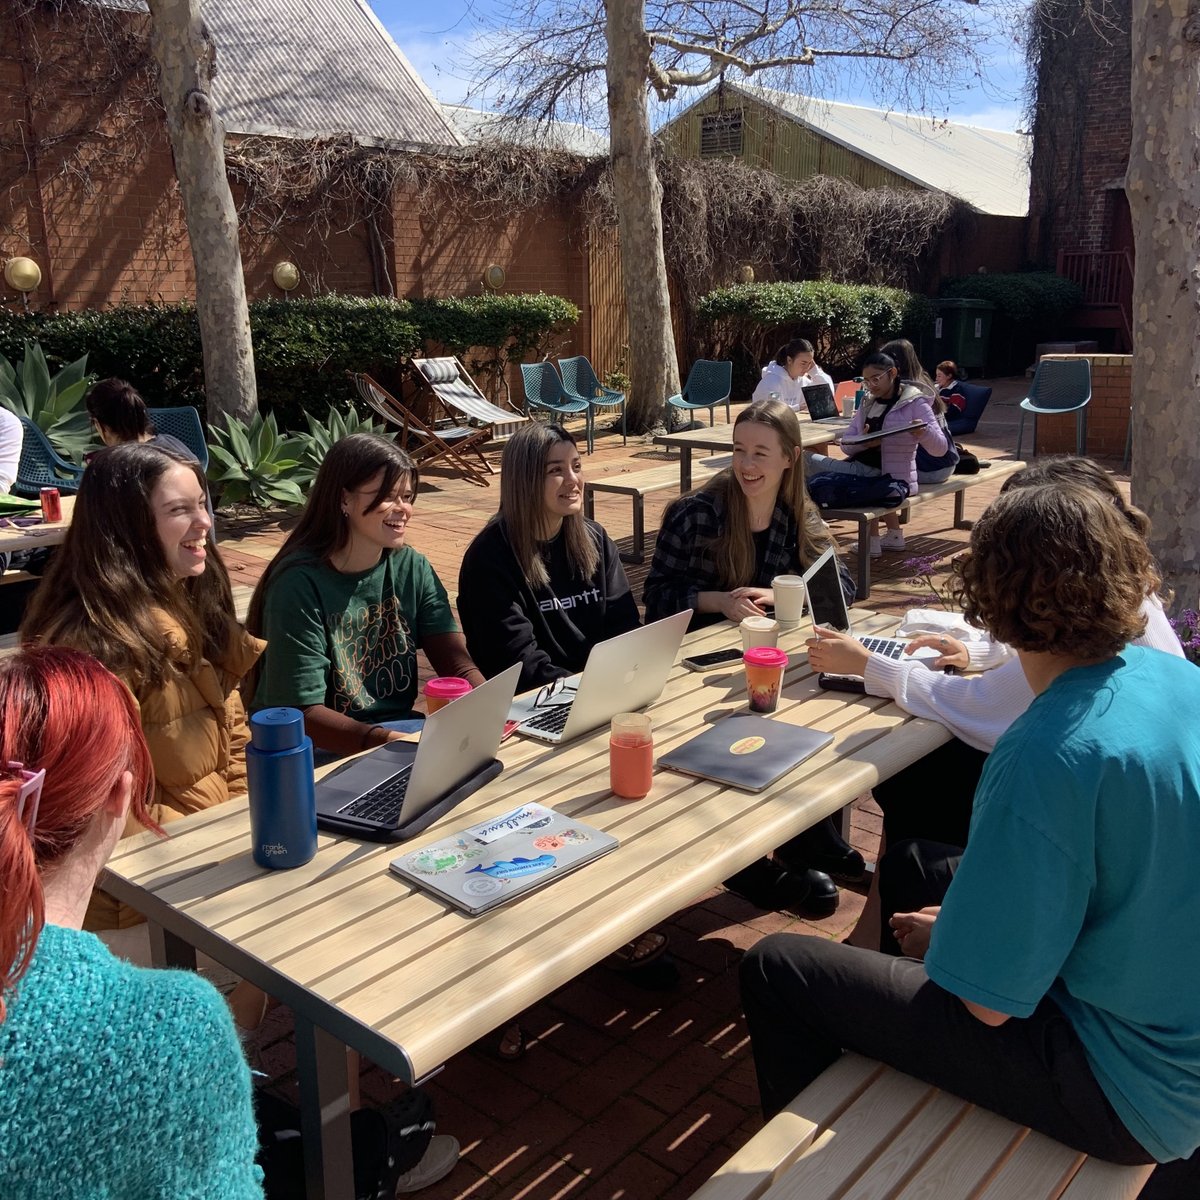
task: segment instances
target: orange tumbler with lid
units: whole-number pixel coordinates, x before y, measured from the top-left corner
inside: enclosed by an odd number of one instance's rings
[[[472,690],[472,686],[466,679],[459,677],[435,677],[428,680],[424,688],[427,714],[431,714],[452,701],[459,698]]]
[[[781,691],[784,671],[788,663],[788,655],[776,647],[761,646],[751,648],[744,653],[743,658],[746,672],[749,706],[752,712],[770,713],[775,711]]]

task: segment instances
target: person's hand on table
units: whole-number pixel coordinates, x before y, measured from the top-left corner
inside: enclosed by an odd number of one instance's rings
[[[722,608],[723,615],[728,619],[739,623],[747,617],[766,615],[763,606],[773,604],[773,594],[770,588],[752,587],[739,587],[728,592]]]
[[[828,674],[849,675],[863,675],[871,654],[858,639],[844,633],[818,626],[814,630],[814,636],[806,641],[809,662],[814,670]]]
[[[937,917],[940,912],[940,906],[924,908],[915,913],[895,914],[890,921],[890,925],[904,955],[912,958],[923,959],[929,947],[931,933]]]
[[[965,643],[949,635],[923,634],[909,641],[903,653],[910,654],[921,648],[931,648],[939,651],[940,657],[931,663],[934,669],[954,668],[963,671],[970,667],[970,659],[968,649]]]

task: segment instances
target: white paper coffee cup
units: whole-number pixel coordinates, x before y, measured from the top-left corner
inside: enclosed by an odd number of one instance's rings
[[[794,627],[800,623],[803,613],[805,593],[805,583],[799,575],[782,575],[774,578],[772,588],[774,596],[775,620],[784,628]]]
[[[776,647],[778,638],[779,626],[776,621],[768,617],[760,617],[752,616],[744,619],[740,625],[743,647],[743,651],[756,647]]]

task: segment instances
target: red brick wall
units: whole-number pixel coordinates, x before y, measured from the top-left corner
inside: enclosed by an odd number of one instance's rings
[[[1046,358],[1086,358],[1091,362],[1092,397],[1087,409],[1087,434],[1085,452],[1091,457],[1123,457],[1125,449],[1130,416],[1132,355],[1047,355]],[[1037,453],[1075,453],[1076,413],[1057,416],[1038,417]]]

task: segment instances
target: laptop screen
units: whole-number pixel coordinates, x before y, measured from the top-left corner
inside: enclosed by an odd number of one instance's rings
[[[802,387],[802,391],[810,417],[814,420],[828,419],[839,415],[832,389],[826,384],[815,384]]]
[[[840,631],[850,631],[850,621],[841,582],[836,555],[833,547],[829,547],[804,573],[809,610],[813,623],[827,625]]]

